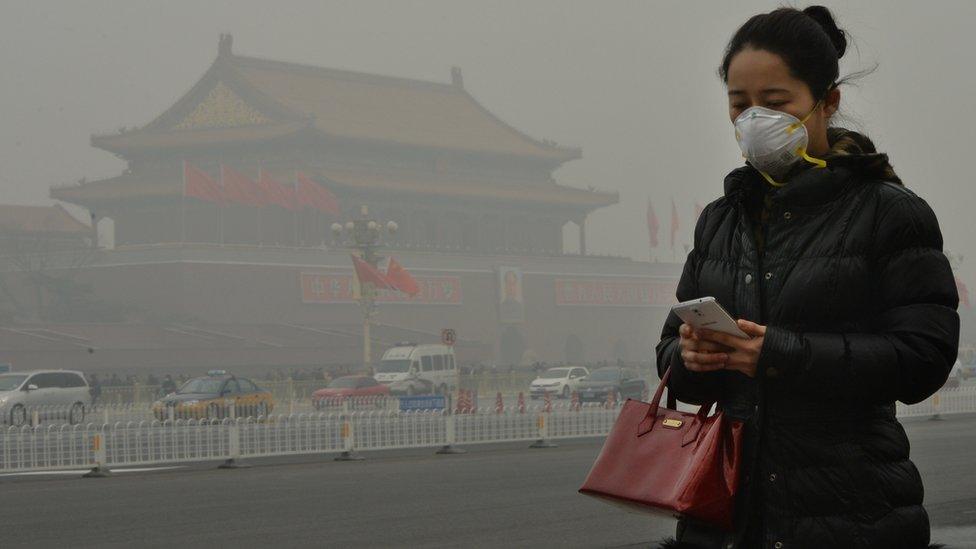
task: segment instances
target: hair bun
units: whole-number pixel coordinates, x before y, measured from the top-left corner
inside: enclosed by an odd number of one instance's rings
[[[844,55],[847,45],[847,39],[845,31],[838,28],[833,16],[827,7],[818,5],[814,5],[803,9],[803,13],[815,20],[821,27],[828,36],[836,51],[839,59]]]

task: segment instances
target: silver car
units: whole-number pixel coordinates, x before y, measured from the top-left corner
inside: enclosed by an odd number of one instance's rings
[[[82,422],[91,403],[91,397],[88,383],[81,372],[65,370],[46,370],[27,372],[15,372],[0,374],[0,423],[17,426],[26,424],[36,411],[39,419],[63,419],[72,424],[77,424]]]

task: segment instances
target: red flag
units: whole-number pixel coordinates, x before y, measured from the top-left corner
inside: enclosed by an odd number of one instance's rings
[[[259,170],[258,186],[263,194],[264,201],[269,204],[273,204],[289,210],[296,211],[301,209],[297,202],[293,187],[284,186],[276,180],[267,172],[263,170]]]
[[[357,277],[361,285],[367,282],[372,282],[376,288],[385,289],[396,289],[391,282],[385,275],[367,262],[354,255],[351,255]]]
[[[650,248],[656,248],[659,244],[658,239],[659,223],[653,208],[652,203],[650,198],[647,199],[646,221],[649,237],[649,244]]]
[[[407,294],[413,296],[419,293],[420,289],[419,285],[411,273],[402,267],[394,258],[389,257],[386,275],[387,279],[391,282],[395,289]]]
[[[967,286],[956,276],[955,280],[960,300],[966,307],[970,307],[970,305]]]
[[[213,180],[208,174],[184,160],[183,163],[183,176],[184,184],[183,195],[199,199],[220,204],[222,201],[222,194],[220,186],[217,181]]]
[[[227,166],[220,164],[223,196],[224,202],[241,204],[258,207],[263,206],[267,203],[264,199],[263,193],[254,181],[235,170]]]
[[[297,193],[299,204],[336,215],[340,213],[338,201],[334,194],[327,189],[316,183],[299,171],[296,175],[298,184]]]
[[[671,203],[672,206],[671,211],[671,225],[670,242],[670,246],[672,250],[674,249],[676,234],[679,228],[678,214],[673,197],[672,196]]]

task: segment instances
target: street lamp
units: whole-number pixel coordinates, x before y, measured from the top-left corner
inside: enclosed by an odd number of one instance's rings
[[[393,221],[382,223],[370,218],[367,206],[361,205],[359,218],[349,221],[343,224],[337,222],[330,225],[336,244],[358,251],[363,261],[376,268],[379,259],[375,252],[382,246],[382,237],[384,232],[390,235],[395,234],[398,229],[397,223]],[[370,331],[371,319],[376,313],[375,295],[375,284],[369,281],[365,282],[359,280],[359,302],[363,316],[363,357],[364,365],[370,365],[372,361],[371,356]]]

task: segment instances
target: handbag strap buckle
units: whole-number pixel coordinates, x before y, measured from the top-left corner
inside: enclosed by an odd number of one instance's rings
[[[661,422],[664,427],[674,429],[687,428],[685,434],[682,438],[682,447],[697,440],[709,412],[715,403],[707,402],[700,407],[690,426],[684,420],[671,417],[664,417]],[[642,437],[652,430],[657,422],[660,405],[665,389],[670,378],[671,368],[669,367],[663,375],[652,399],[648,410],[645,416],[638,426],[637,436]],[[676,400],[669,388],[668,395],[667,410],[677,411]]]

